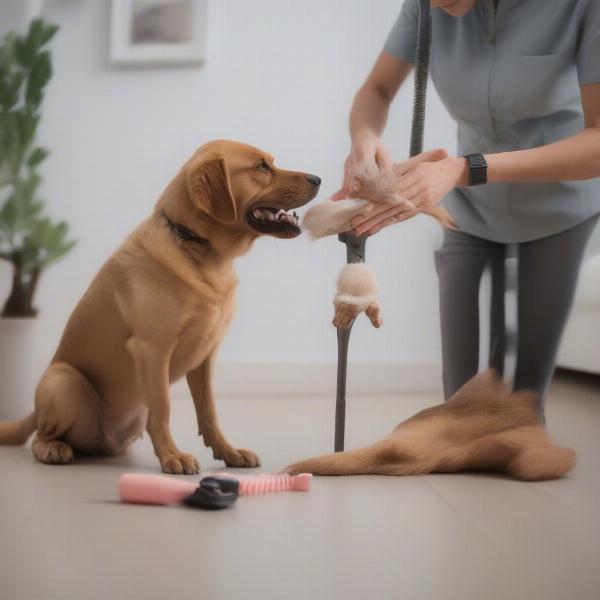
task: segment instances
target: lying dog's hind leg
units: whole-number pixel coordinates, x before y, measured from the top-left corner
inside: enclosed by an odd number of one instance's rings
[[[200,366],[187,374],[187,379],[193,399],[197,415],[198,431],[203,438],[205,445],[213,449],[213,457],[217,460],[223,460],[228,467],[259,467],[261,463],[257,454],[247,449],[239,449],[232,446],[227,440],[222,432],[218,423],[212,388],[212,374],[214,361],[216,357],[216,351],[213,351]]]
[[[519,427],[496,435],[497,439],[501,439],[503,443],[512,447],[514,453],[512,459],[505,464],[504,470],[509,474],[520,479],[531,481],[553,479],[561,477],[574,467],[576,460],[576,456],[573,450],[556,446],[541,425]]]
[[[535,481],[553,479],[558,478],[565,474],[574,467],[576,459],[575,452],[570,449],[553,446],[533,448],[524,449],[509,466],[508,473],[520,479],[531,481]]]
[[[39,461],[50,464],[66,464],[73,461],[73,447],[89,452],[100,449],[101,438],[98,414],[98,399],[96,391],[80,371],[65,363],[55,363],[48,368],[37,387],[36,398],[37,434],[32,444],[32,452]]]

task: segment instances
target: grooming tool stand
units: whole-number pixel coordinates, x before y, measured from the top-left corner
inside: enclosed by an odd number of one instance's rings
[[[423,143],[426,97],[430,52],[431,24],[431,13],[430,0],[418,0],[419,6],[414,84],[414,93],[410,148],[409,156],[414,156],[423,152]],[[336,399],[334,452],[344,451],[346,392],[347,362],[349,339],[353,323],[346,329],[337,328],[338,348],[337,388]],[[349,233],[341,233],[337,239],[346,244],[347,254],[347,263],[359,263],[365,261],[366,236],[357,237]]]

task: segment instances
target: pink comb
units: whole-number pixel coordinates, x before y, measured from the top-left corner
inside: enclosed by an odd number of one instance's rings
[[[266,494],[264,493],[283,491],[309,491],[313,474],[304,473],[293,476],[286,474],[269,474],[241,475],[230,473],[215,473],[210,476],[237,479],[239,482],[239,493],[244,496]]]

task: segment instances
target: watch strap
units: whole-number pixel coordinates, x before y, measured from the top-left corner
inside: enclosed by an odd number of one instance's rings
[[[487,181],[487,162],[482,154],[476,153],[474,154],[469,154],[465,156],[468,164],[469,180],[469,185],[471,186],[485,184]]]

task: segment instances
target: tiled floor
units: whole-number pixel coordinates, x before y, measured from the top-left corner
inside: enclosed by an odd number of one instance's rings
[[[28,448],[0,448],[0,596],[1,600],[172,599],[329,599],[586,600],[600,599],[600,379],[562,375],[554,384],[548,402],[548,426],[562,443],[578,449],[579,461],[575,471],[563,480],[540,483],[523,483],[492,475],[437,475],[409,478],[361,477],[316,479],[311,493],[285,493],[240,499],[235,507],[216,514],[189,509],[122,505],[117,502],[116,480],[123,471],[158,471],[148,438],[136,443],[127,456],[115,459],[79,461],[71,466],[53,467],[34,463]],[[261,453],[264,471],[276,471],[294,460],[331,450],[333,440],[333,398],[220,399],[223,428],[231,440]],[[438,399],[431,396],[350,398],[347,422],[347,447],[363,444],[385,434],[399,421]],[[191,402],[179,399],[174,407],[173,432],[181,448],[199,454],[205,472],[221,467],[197,439]]]

